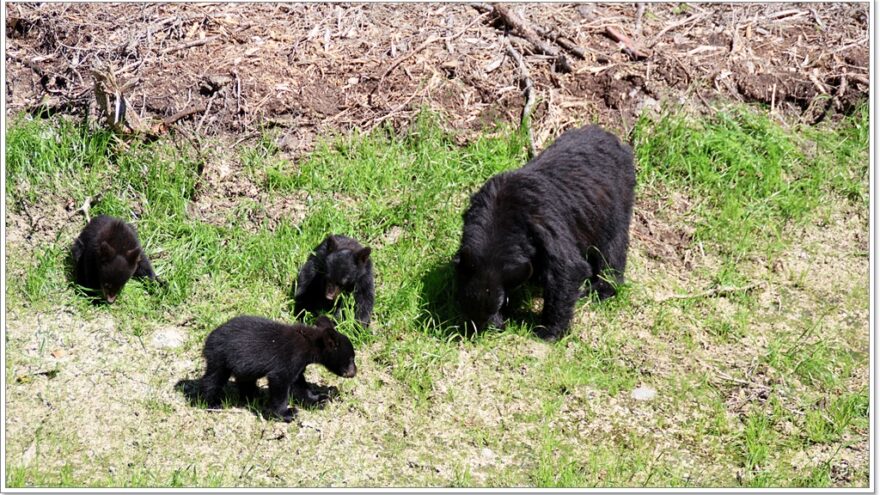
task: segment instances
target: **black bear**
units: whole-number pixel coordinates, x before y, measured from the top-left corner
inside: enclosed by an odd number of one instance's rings
[[[374,287],[372,263],[370,257],[371,249],[360,245],[355,239],[340,235],[329,235],[317,247],[300,270],[294,288],[295,314],[299,314],[304,310],[314,313],[332,310],[341,292],[353,293],[356,319],[365,327],[369,325],[374,303]],[[337,318],[341,308],[337,308],[336,312]]]
[[[140,246],[135,230],[121,219],[103,215],[92,218],[71,246],[71,256],[74,267],[75,282],[93,295],[102,295],[108,303],[113,303],[128,280],[133,277],[145,278],[162,283],[155,273],[149,260]]]
[[[454,258],[459,303],[470,327],[480,330],[488,323],[499,327],[503,325],[502,307],[506,307],[510,291],[532,278],[543,288],[544,303],[541,326],[535,330],[539,336],[550,341],[559,339],[568,331],[577,299],[588,292],[580,290],[586,281],[601,299],[614,295],[615,287],[602,277],[612,277],[616,284],[622,282],[626,262],[635,180],[632,149],[596,125],[566,131],[549,147],[520,169],[502,173],[491,178],[471,198],[470,206],[463,216],[464,224],[460,248]]]
[[[296,411],[288,406],[290,393],[304,405],[322,405],[329,398],[312,392],[311,386],[303,377],[307,364],[319,363],[338,376],[350,378],[356,375],[355,353],[350,340],[336,330],[331,320],[324,316],[317,318],[315,327],[302,324],[288,325],[263,318],[239,315],[215,329],[207,337],[203,351],[206,362],[206,371],[201,381],[201,395],[210,407],[217,408],[220,404],[220,393],[230,376],[234,376],[241,396],[245,398],[254,398],[257,393],[256,380],[264,376],[268,378],[270,398],[269,410],[286,422],[292,421]]]

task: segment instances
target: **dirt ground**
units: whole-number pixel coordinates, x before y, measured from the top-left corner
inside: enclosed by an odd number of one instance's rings
[[[535,90],[533,125],[536,147],[577,122],[595,121],[627,133],[643,108],[664,102],[699,105],[715,98],[768,104],[775,112],[794,113],[810,123],[850,109],[868,95],[868,4],[558,4],[516,4],[505,7],[526,29],[511,29],[488,4],[9,4],[6,8],[7,115],[23,111],[39,114],[95,112],[92,68],[111,73],[127,104],[127,121],[143,121],[155,128],[159,119],[177,118],[175,126],[207,135],[232,135],[236,142],[256,137],[264,127],[278,127],[278,142],[284,151],[297,154],[310,149],[316,136],[354,129],[368,130],[383,124],[405,125],[422,106],[444,112],[463,140],[496,122],[519,123],[524,101],[522,71],[506,49],[505,32],[514,50],[522,54]],[[536,44],[526,39],[531,31],[546,34]],[[610,32],[622,34],[630,44],[615,42]]]

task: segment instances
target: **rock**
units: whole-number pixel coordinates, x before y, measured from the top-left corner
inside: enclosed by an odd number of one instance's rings
[[[158,330],[154,333],[151,342],[154,347],[167,349],[179,347],[185,341],[185,336],[179,329],[172,327],[166,327]]]
[[[489,461],[493,460],[495,456],[495,454],[492,450],[487,447],[486,447],[481,450],[481,457],[486,460]]]
[[[36,454],[36,442],[32,442],[29,446],[24,452],[22,456],[22,465],[27,466],[32,462]]]
[[[631,391],[631,397],[636,400],[641,401],[646,401],[654,399],[656,395],[656,390],[650,387],[646,386],[641,386]]]

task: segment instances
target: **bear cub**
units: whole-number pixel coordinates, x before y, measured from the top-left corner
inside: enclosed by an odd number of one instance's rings
[[[626,262],[635,183],[632,149],[615,136],[594,125],[566,131],[549,147],[521,168],[493,176],[471,198],[469,207],[463,216],[464,224],[460,247],[453,260],[456,273],[458,300],[470,327],[481,329],[487,324],[502,327],[510,291],[530,280],[542,287],[544,300],[541,325],[535,329],[539,336],[550,341],[559,339],[568,331],[577,299],[594,290],[602,300],[616,293],[611,281],[622,284]]]
[[[101,295],[109,303],[113,303],[128,280],[133,277],[146,278],[159,283],[163,283],[157,277],[149,260],[141,248],[135,230],[123,220],[105,215],[101,215],[92,219],[82,231],[71,247],[71,255],[74,267],[75,282],[86,289],[93,296]]]
[[[329,235],[316,248],[299,271],[294,290],[295,313],[299,314],[304,310],[314,313],[332,310],[341,292],[353,293],[355,305],[355,315],[358,322],[365,327],[369,326],[374,303],[374,285],[372,263],[370,257],[371,249],[360,245],[355,239],[340,235]],[[337,307],[335,315],[339,316],[341,308]]]
[[[337,331],[331,320],[324,316],[318,318],[315,326],[300,324],[289,325],[262,318],[250,316],[241,316],[233,318],[211,332],[206,340],[203,351],[206,362],[206,371],[200,383],[200,394],[211,408],[220,407],[220,394],[230,376],[234,376],[241,396],[252,400],[257,394],[256,380],[264,376],[268,378],[270,399],[268,406],[271,413],[287,422],[292,421],[297,410],[288,406],[290,393],[305,406],[322,406],[330,397],[314,392],[304,377],[305,366],[314,363],[319,363],[338,376],[350,378],[356,375],[355,352],[349,339]]]

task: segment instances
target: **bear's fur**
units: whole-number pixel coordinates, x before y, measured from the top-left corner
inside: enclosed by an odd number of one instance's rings
[[[602,278],[607,273],[617,284],[622,283],[626,262],[635,180],[632,150],[613,135],[595,126],[566,131],[549,147],[520,169],[502,173],[491,178],[471,198],[470,206],[463,216],[464,224],[460,247],[453,261],[456,268],[458,299],[469,324],[479,330],[488,324],[503,326],[502,308],[506,306],[510,291],[529,280],[533,280],[543,288],[544,306],[541,326],[535,330],[545,340],[557,340],[568,331],[577,299],[585,282],[603,299],[615,294],[615,287]]]
[[[200,393],[210,407],[215,408],[220,406],[220,394],[230,376],[234,376],[241,396],[251,399],[257,395],[256,379],[268,377],[270,400],[268,406],[271,413],[287,422],[291,422],[297,410],[288,407],[290,393],[304,405],[322,405],[329,398],[314,393],[304,377],[305,366],[314,363],[319,363],[338,376],[350,378],[356,375],[355,353],[350,340],[336,330],[332,322],[325,315],[318,318],[315,326],[300,324],[289,325],[254,316],[241,316],[233,318],[210,333],[206,340],[203,351],[206,362],[206,371],[201,381]]]
[[[330,235],[317,247],[300,270],[294,288],[295,313],[300,314],[304,309],[315,314],[321,311],[330,311],[341,293],[353,293],[355,305],[355,317],[365,327],[369,326],[374,302],[374,283],[370,248],[361,246],[355,239],[340,235]],[[337,308],[336,313],[338,318],[341,308]]]
[[[143,252],[134,229],[122,220],[109,216],[101,215],[92,219],[86,226],[71,247],[71,256],[74,268],[74,281],[94,296],[102,295],[108,303],[114,302],[119,293],[130,278],[135,277],[161,282],[157,277],[148,258]]]

